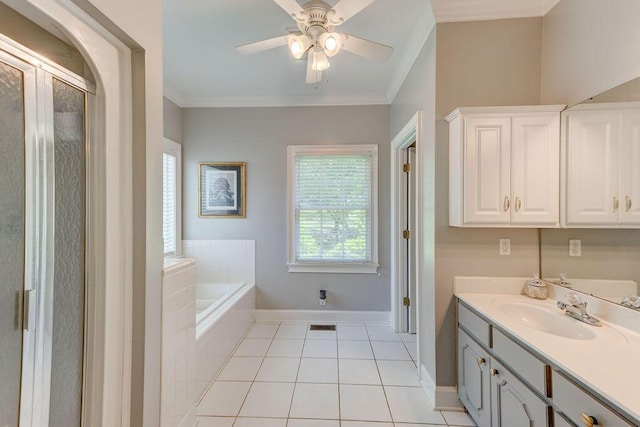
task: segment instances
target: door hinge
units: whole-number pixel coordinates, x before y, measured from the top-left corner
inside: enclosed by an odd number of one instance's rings
[[[408,230],[404,230],[403,233],[403,238],[406,239],[410,239],[410,231]]]
[[[403,172],[407,173],[411,171],[411,165],[410,163],[406,163],[404,164],[403,165]]]
[[[410,307],[410,298],[408,297],[404,297],[403,300],[403,305],[408,307],[409,305]]]

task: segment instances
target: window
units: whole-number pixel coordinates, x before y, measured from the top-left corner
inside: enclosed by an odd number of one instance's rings
[[[376,273],[378,265],[377,234],[377,145],[351,145],[333,146],[288,146],[288,264],[290,272]]]
[[[181,235],[181,145],[165,138],[163,148],[163,226],[164,256],[180,255]]]

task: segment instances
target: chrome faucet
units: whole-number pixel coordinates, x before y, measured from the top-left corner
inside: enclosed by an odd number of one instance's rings
[[[640,296],[632,295],[628,295],[630,296],[625,296],[621,302],[621,305],[630,308],[637,310],[640,310]]]
[[[565,295],[568,299],[567,303],[560,301],[557,302],[557,307],[571,317],[593,326],[602,326],[601,321],[594,317],[588,314],[586,308],[588,304],[579,297],[575,292],[570,292]]]

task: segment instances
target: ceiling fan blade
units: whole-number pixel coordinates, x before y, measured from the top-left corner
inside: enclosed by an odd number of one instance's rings
[[[296,20],[302,20],[305,12],[304,10],[296,0],[273,0],[277,4],[291,16]]]
[[[307,61],[306,82],[307,84],[311,84],[319,82],[322,80],[322,71],[313,70],[312,67],[312,61],[310,56],[309,54]]]
[[[282,46],[286,46],[288,43],[286,35],[269,39],[247,44],[236,47],[236,49],[239,53],[246,54],[252,54],[268,50]]]
[[[342,49],[376,62],[384,62],[388,60],[395,50],[391,47],[347,34],[342,34],[343,42]]]
[[[339,25],[345,22],[375,1],[376,0],[340,0],[332,9],[335,13],[329,16],[330,22],[334,25]]]

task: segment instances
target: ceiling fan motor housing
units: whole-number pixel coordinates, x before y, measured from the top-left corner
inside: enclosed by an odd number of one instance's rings
[[[328,20],[327,13],[333,7],[323,1],[319,0],[311,0],[303,5],[305,12],[302,20],[298,20],[298,27],[302,33],[307,35],[311,41],[315,44],[323,33],[328,32],[332,32],[334,28],[332,25],[328,25]]]

